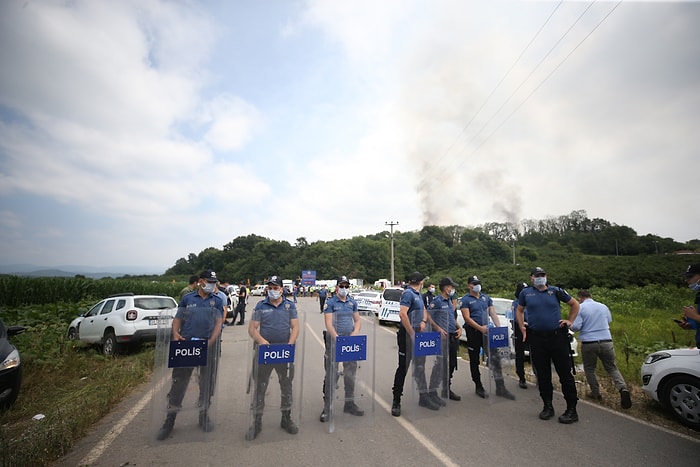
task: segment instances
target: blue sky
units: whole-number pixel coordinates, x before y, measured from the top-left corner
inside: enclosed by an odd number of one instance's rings
[[[398,230],[416,230],[427,224],[476,226],[485,222],[545,218],[584,208],[589,215],[681,241],[697,238],[700,215],[694,166],[698,161],[700,106],[700,3],[690,2],[609,2],[401,1],[79,1],[12,1],[0,2],[0,231],[0,264],[139,266],[162,272],[179,258],[251,233],[279,240],[330,240],[380,232],[388,221],[399,221]]]

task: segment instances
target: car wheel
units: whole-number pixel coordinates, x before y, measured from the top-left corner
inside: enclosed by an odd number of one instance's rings
[[[113,356],[117,354],[118,346],[115,334],[110,331],[105,334],[103,341],[103,355],[108,356]]]
[[[683,424],[696,430],[700,430],[700,379],[694,377],[689,375],[683,375],[674,377],[664,384],[662,395],[662,402],[670,408],[674,416]]]
[[[67,336],[68,340],[72,341],[78,339],[78,332],[76,328],[71,327],[68,332]]]

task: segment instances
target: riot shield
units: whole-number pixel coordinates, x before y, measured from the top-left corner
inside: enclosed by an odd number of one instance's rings
[[[358,335],[339,336],[334,340],[324,330],[325,350],[324,363],[326,371],[324,385],[324,411],[327,415],[329,423],[328,428],[329,432],[333,432],[337,429],[361,427],[370,425],[373,421],[375,409],[374,391],[375,377],[375,316],[361,316],[361,327]],[[333,319],[337,318],[334,313]]]
[[[281,343],[272,343],[266,346],[251,342],[248,360],[248,379],[246,383],[246,391],[250,405],[250,420],[245,436],[246,441],[264,442],[284,440],[297,433],[300,425],[303,382],[304,340],[304,313],[298,309],[297,314],[299,322],[299,334],[295,344]]]
[[[449,399],[441,397],[444,388],[449,388],[448,340],[438,332],[432,331],[428,326],[425,332],[416,332],[413,339],[406,332],[406,341],[407,359],[410,351],[410,365],[407,376],[411,378],[411,403],[406,405],[404,411],[410,419],[419,419],[439,415],[447,416],[446,406]]]
[[[512,374],[511,355],[510,332],[507,326],[501,327],[488,327],[488,335],[484,336],[484,351],[489,372],[488,384],[486,388],[490,396],[486,399],[491,403],[500,402],[506,400],[513,400],[516,398],[507,386],[512,386],[513,381]]]
[[[152,412],[151,433],[158,442],[173,443],[202,440],[216,428],[216,385],[220,352],[220,337],[212,344],[205,338],[193,338],[185,340],[172,341],[172,324],[176,309],[160,311],[156,340],[153,380]]]

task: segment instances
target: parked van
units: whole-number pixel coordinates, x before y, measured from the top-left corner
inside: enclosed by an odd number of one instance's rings
[[[378,317],[380,324],[387,322],[392,322],[399,323],[400,321],[399,313],[401,296],[405,289],[398,287],[391,287],[384,290],[381,295],[380,309]]]

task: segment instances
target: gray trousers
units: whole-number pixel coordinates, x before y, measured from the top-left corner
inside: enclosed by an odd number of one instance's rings
[[[603,342],[601,343],[596,342],[592,343],[582,343],[581,348],[581,352],[585,375],[592,394],[596,396],[600,394],[600,388],[595,374],[598,358],[600,360],[605,370],[611,377],[617,390],[627,389],[626,384],[621,374],[616,366],[616,356],[613,344],[612,342]]]

